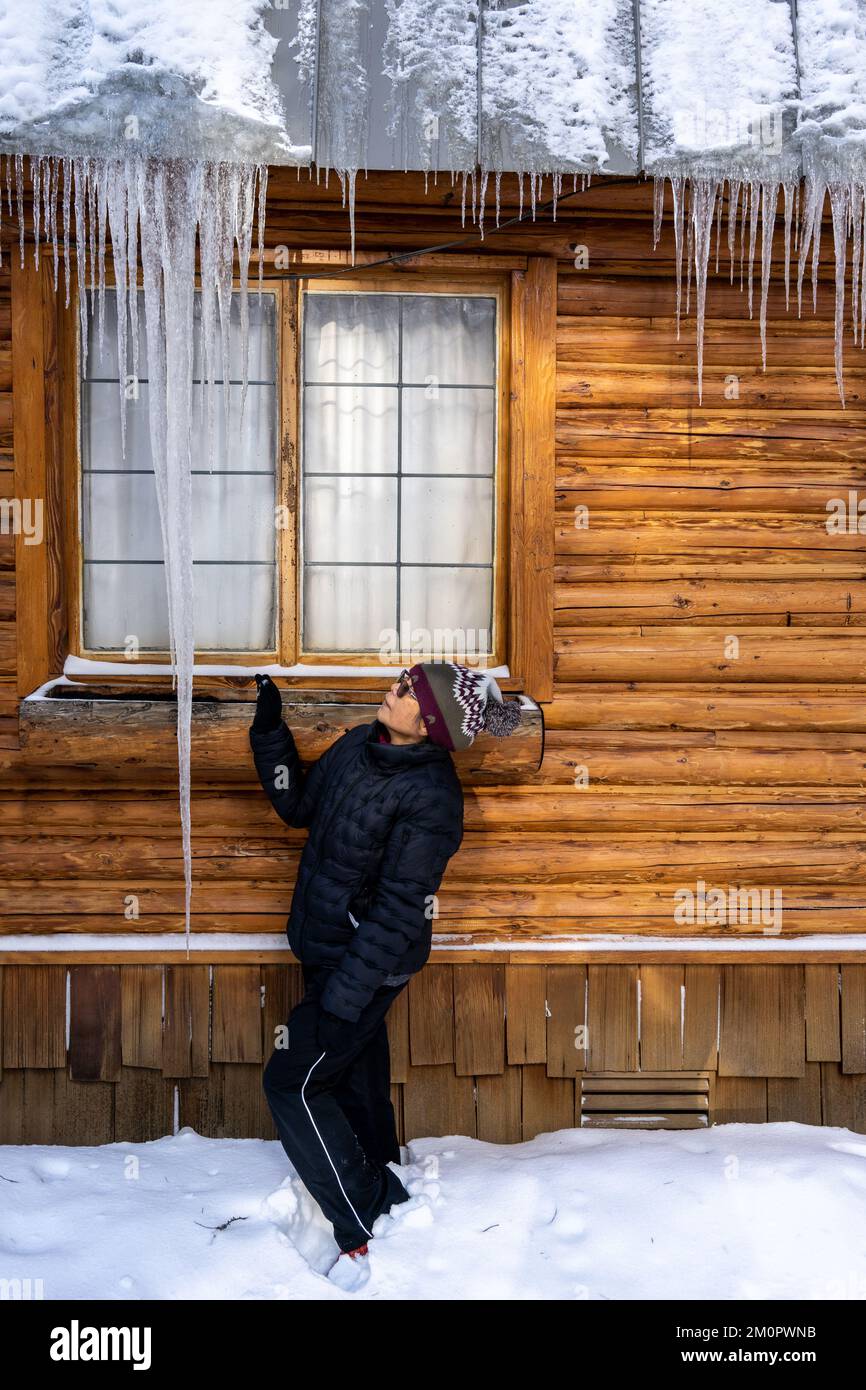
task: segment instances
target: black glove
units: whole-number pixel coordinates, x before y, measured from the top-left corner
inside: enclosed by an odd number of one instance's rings
[[[317,1041],[320,1047],[330,1054],[335,1054],[341,1052],[352,1042],[356,1029],[357,1024],[330,1013],[326,1010],[321,1009],[317,1023]]]
[[[271,679],[265,675],[256,674],[255,678],[258,688],[255,716],[251,728],[257,732],[270,732],[278,728],[282,720],[282,701],[279,689]]]

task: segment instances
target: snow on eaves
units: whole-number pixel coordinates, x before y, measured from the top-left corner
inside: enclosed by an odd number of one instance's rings
[[[634,161],[638,144],[633,0],[529,0],[515,7],[489,8],[485,11],[482,45],[482,149],[484,166],[501,170],[519,168],[548,172],[605,170],[612,148],[623,150]]]
[[[168,0],[56,0],[32,0],[27,5],[6,6],[0,18],[0,140],[5,147],[40,153],[86,153],[126,137],[150,153],[286,160],[291,148],[286,135],[282,99],[270,73],[277,41],[265,28],[261,16],[270,7],[266,0],[211,0],[199,5]]]
[[[798,135],[806,161],[818,158],[830,165],[837,159],[841,161],[840,173],[843,177],[853,172],[852,164],[864,169],[863,144],[866,134],[866,0],[799,0],[797,25],[802,106]]]
[[[762,171],[783,170],[786,160],[797,160],[787,138],[798,94],[796,57],[789,0],[685,0],[640,0],[645,168],[653,173],[683,170],[712,174],[720,169],[760,176]]]

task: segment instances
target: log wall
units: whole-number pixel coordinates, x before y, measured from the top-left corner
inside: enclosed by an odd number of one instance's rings
[[[489,208],[481,250],[547,254],[558,258],[556,481],[548,520],[556,538],[554,699],[545,705],[545,760],[517,784],[466,785],[466,839],[443,879],[437,935],[463,934],[464,952],[440,943],[389,1016],[402,1135],[462,1132],[510,1140],[577,1122],[581,1071],[710,1071],[715,1079],[712,1120],[789,1118],[866,1129],[866,950],[821,949],[821,936],[860,938],[866,924],[866,760],[863,537],[828,534],[826,502],[858,487],[863,475],[864,371],[862,352],[846,344],[847,408],[840,408],[833,375],[831,264],[822,261],[817,314],[786,312],[779,265],[769,295],[768,371],[762,371],[758,327],[723,258],[708,293],[703,402],[697,400],[693,317],[676,334],[671,224],[653,253],[650,186],[603,179],[550,215],[496,233]],[[106,952],[98,965],[74,952],[4,954],[0,1140],[143,1138],[164,1132],[177,1084],[181,1119],[206,1133],[270,1133],[257,1083],[269,1027],[298,988],[282,934],[303,833],[287,830],[271,812],[248,768],[197,773],[193,806],[196,932],[272,934],[275,951],[207,955],[201,965],[156,949],[135,964]],[[170,774],[89,764],[28,766],[18,742],[13,544],[0,534],[0,931],[7,936],[134,932],[141,938],[182,928],[182,872],[176,793]],[[358,181],[357,246],[383,253],[472,234],[450,180],[376,174]],[[268,244],[344,249],[349,219],[338,188],[271,171]],[[750,923],[677,925],[674,894],[699,882],[782,892],[783,929],[770,935]],[[0,276],[0,468],[10,497],[13,459],[8,255]],[[178,1057],[172,1011],[160,1020],[161,972],[190,971],[183,1007],[194,1011],[193,1046]],[[65,1050],[65,978],[71,969],[70,1046]],[[516,213],[516,190],[503,180],[503,219]],[[579,1022],[588,1025],[588,1053],[569,1040]],[[33,1028],[35,1006],[50,1008],[51,1029]],[[587,247],[587,268],[574,268],[572,243]],[[637,950],[665,938],[693,948]],[[141,914],[131,925],[123,913],[132,893]]]

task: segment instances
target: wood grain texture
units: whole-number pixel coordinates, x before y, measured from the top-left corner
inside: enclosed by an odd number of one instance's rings
[[[767,371],[739,284],[710,268],[703,401],[696,400],[694,314],[676,332],[671,221],[653,251],[650,185],[608,178],[548,216],[494,233],[474,253],[439,256],[448,275],[506,274],[520,311],[512,344],[511,489],[512,617],[523,648],[510,687],[531,671],[546,728],[543,763],[526,759],[523,739],[498,748],[486,774],[463,773],[467,835],[444,877],[436,934],[451,933],[472,949],[436,954],[391,1009],[392,1075],[402,1136],[459,1132],[508,1143],[563,1116],[563,1098],[584,1069],[720,1068],[716,1122],[794,1118],[820,1121],[866,1130],[866,954],[798,950],[799,937],[863,933],[866,922],[866,595],[861,532],[827,530],[828,503],[863,488],[864,359],[846,347],[847,411],[840,407],[833,378],[831,237],[824,237],[817,314],[788,312],[775,279],[769,301]],[[178,1082],[182,1116],[205,1132],[267,1133],[260,1069],[302,988],[299,967],[285,951],[284,926],[304,835],[281,824],[254,783],[241,725],[252,695],[248,676],[198,680],[196,688],[221,702],[218,718],[197,725],[193,803],[194,932],[271,934],[274,951],[213,952],[186,965],[182,945],[128,965],[122,955],[68,956],[88,969],[121,967],[121,1073],[115,1082],[69,1080],[64,1035],[66,958],[24,954],[2,968],[4,1009],[0,1128],[14,1142],[52,1142],[58,1116],[76,1133],[107,1134],[105,1095],[114,1092],[116,1137],[151,1137]],[[63,748],[47,725],[19,746],[18,699],[63,660],[62,581],[56,559],[0,533],[0,932],[95,934],[134,929],[122,916],[125,895],[140,896],[139,937],[182,928],[182,878],[172,730],[143,723],[135,732],[73,726]],[[71,453],[70,414],[59,417],[53,383],[69,343],[30,270],[15,291],[0,269],[0,471],[4,493],[45,485],[52,532],[74,531],[74,512],[49,491],[54,436]],[[459,193],[415,175],[375,174],[358,190],[358,261],[461,234]],[[349,268],[347,219],[338,191],[271,170],[267,252],[288,244],[296,266]],[[673,923],[673,894],[697,882],[783,890],[785,957],[764,958],[760,928]],[[302,700],[318,683],[311,677],[288,681],[303,757],[315,756],[376,699],[380,679],[346,680],[327,719]],[[589,954],[580,943],[597,932],[658,940],[676,933],[719,951]],[[507,1053],[500,1063],[498,981],[513,971]],[[589,247],[590,270],[575,270],[568,247],[575,238]],[[284,492],[292,503],[292,441],[284,439]],[[503,215],[516,210],[516,181],[503,180]],[[124,670],[112,680],[127,693],[143,687]],[[574,1029],[586,1023],[590,1046],[576,1050]],[[253,1009],[254,978],[264,983],[264,1009]],[[284,631],[284,653],[296,650],[296,633]]]

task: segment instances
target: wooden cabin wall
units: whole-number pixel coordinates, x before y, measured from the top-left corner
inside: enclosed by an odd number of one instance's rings
[[[825,232],[817,315],[785,310],[778,245],[769,301],[767,372],[762,372],[758,328],[723,259],[708,293],[703,402],[697,400],[693,315],[676,335],[671,222],[653,252],[650,185],[609,180],[518,227],[496,231],[490,206],[481,244],[449,179],[377,174],[358,178],[357,245],[387,253],[468,235],[467,250],[548,254],[558,259],[556,482],[549,517],[556,536],[554,682],[542,769],[516,786],[466,786],[466,839],[443,879],[437,933],[464,933],[469,951],[437,950],[388,1015],[400,1137],[460,1132],[509,1143],[580,1122],[581,1082],[595,1072],[702,1074],[712,1079],[711,1122],[793,1120],[866,1129],[866,956],[797,946],[799,936],[864,932],[864,615],[862,538],[827,534],[826,503],[863,480],[864,372],[862,352],[846,343],[847,409],[841,409],[833,377],[831,240]],[[0,1142],[96,1142],[153,1137],[171,1128],[173,1112],[204,1134],[274,1135],[259,1084],[269,1038],[300,990],[298,966],[252,952],[185,965],[153,953],[140,962],[33,953],[3,959]],[[171,774],[25,766],[18,750],[13,545],[0,534],[0,931],[7,935],[124,932],[127,894],[140,898],[140,935],[182,928],[182,869],[176,788]],[[268,807],[249,768],[227,768],[195,781],[193,931],[282,934],[303,834],[286,829]],[[668,938],[687,934],[673,923],[673,893],[705,882],[783,889],[785,954],[705,954],[699,941],[719,928],[694,926],[692,951],[580,950],[581,937],[598,932]],[[271,170],[267,243],[345,249],[350,242],[339,182]],[[13,458],[8,255],[0,276],[0,466],[11,497]],[[501,219],[517,213],[515,180],[504,179]],[[544,938],[566,935],[572,949],[544,949]],[[744,944],[750,928],[732,927],[730,945]],[[576,269],[572,244],[586,247],[587,265]]]

